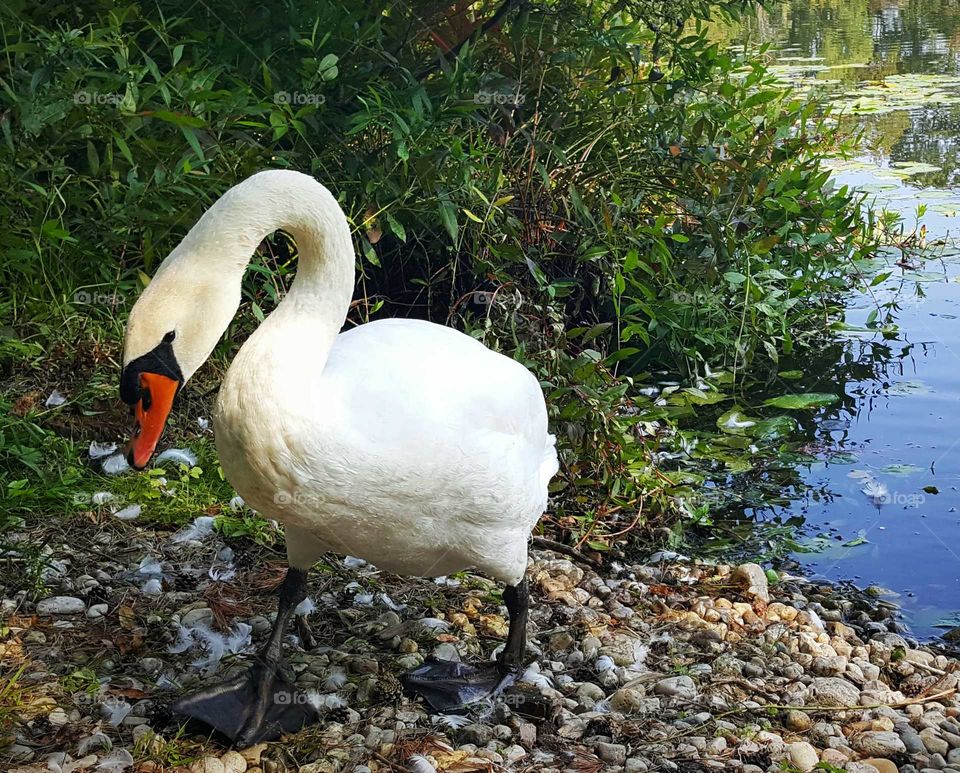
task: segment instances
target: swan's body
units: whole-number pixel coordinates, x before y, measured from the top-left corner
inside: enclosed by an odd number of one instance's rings
[[[338,335],[328,354],[311,351],[311,337],[283,320],[280,325],[268,320],[239,352],[221,387],[215,418],[217,448],[225,474],[244,499],[260,512],[283,523],[288,531],[288,553],[293,566],[310,566],[326,551],[362,557],[384,570],[433,577],[472,567],[513,585],[523,577],[528,536],[546,506],[548,483],[557,466],[540,384],[523,366],[455,330],[422,321],[390,320],[368,323]]]
[[[503,598],[510,614],[509,636],[496,663],[480,669],[441,661],[429,662],[406,677],[405,685],[444,711],[500,690],[523,667],[528,601],[525,573],[528,535],[547,503],[547,486],[558,465],[540,385],[523,366],[455,330],[421,321],[383,320],[341,333],[354,289],[355,258],[347,219],[329,191],[310,177],[290,171],[259,173],[231,189],[208,210],[161,266],[133,309],[126,330],[121,397],[136,408],[137,426],[128,453],[132,466],[143,468],[150,460],[177,392],[209,355],[239,306],[241,279],[252,254],[265,237],[281,228],[294,237],[299,253],[297,277],[284,301],[243,345],[220,387],[214,431],[222,468],[232,484],[253,508],[285,525],[290,570],[281,588],[277,619],[259,663],[250,674],[188,696],[175,705],[178,712],[204,721],[246,745],[301,726],[311,717],[278,676],[284,633],[299,601],[306,596],[307,570],[327,551],[363,557],[384,570],[431,577],[473,567],[507,583]]]

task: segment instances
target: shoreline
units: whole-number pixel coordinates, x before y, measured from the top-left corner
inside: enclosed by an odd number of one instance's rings
[[[113,523],[101,529],[90,552],[77,545],[51,545],[56,578],[48,577],[49,596],[34,606],[21,594],[4,593],[3,610],[11,631],[3,643],[4,661],[22,661],[18,737],[1,752],[11,770],[229,771],[333,773],[337,771],[642,771],[732,768],[747,773],[788,769],[805,773],[820,763],[855,773],[923,773],[960,771],[960,661],[900,633],[890,606],[852,597],[849,590],[783,574],[773,586],[758,564],[714,565],[699,562],[620,565],[614,561],[599,573],[545,549],[531,551],[531,666],[503,700],[458,716],[436,717],[401,693],[397,676],[430,654],[467,660],[488,657],[507,626],[497,585],[474,575],[437,581],[396,578],[354,559],[311,575],[314,636],[323,645],[305,653],[293,639],[287,654],[296,682],[318,711],[318,723],[285,740],[237,753],[196,735],[178,735],[167,708],[180,691],[244,668],[265,633],[274,601],[265,587],[283,574],[279,564],[265,563],[255,548],[230,549],[215,532],[186,533],[189,539]]]

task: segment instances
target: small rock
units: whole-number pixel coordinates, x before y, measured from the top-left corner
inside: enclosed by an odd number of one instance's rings
[[[854,706],[859,705],[860,691],[855,685],[841,678],[833,677],[821,677],[814,679],[810,687],[810,699],[813,704],[831,707]]]
[[[247,770],[248,764],[245,758],[240,753],[231,750],[225,753],[219,760],[223,766],[225,773],[243,773]]]
[[[625,745],[605,742],[600,742],[595,746],[596,752],[600,759],[609,764],[621,766],[625,763],[627,755],[627,749]]]
[[[86,613],[87,618],[93,620],[102,618],[108,613],[108,605],[104,603],[91,605],[87,610]]]
[[[239,751],[240,755],[242,756],[249,766],[256,766],[260,764],[262,754],[266,749],[268,745],[265,743],[260,743],[245,749]]]
[[[199,625],[208,627],[212,625],[214,621],[214,615],[213,610],[205,606],[200,606],[185,612],[181,617],[181,624],[185,627],[190,627]]]
[[[931,754],[936,754],[947,755],[950,748],[948,742],[941,737],[939,732],[933,728],[925,728],[920,731],[919,735],[927,751]]]
[[[896,725],[896,731],[901,740],[904,744],[908,753],[912,755],[924,754],[926,751],[923,741],[918,733],[911,727],[905,723],[901,723]]]
[[[48,721],[53,725],[58,726],[64,726],[70,721],[66,711],[62,708],[58,707],[49,713],[47,717]]]
[[[478,746],[482,746],[490,742],[493,736],[493,731],[491,727],[487,725],[479,724],[474,723],[467,725],[462,729],[460,737],[463,743],[469,743]]]
[[[850,745],[857,751],[863,754],[879,758],[889,757],[907,751],[903,741],[894,732],[880,731],[869,731],[853,736],[850,740]]]
[[[189,771],[192,773],[225,773],[225,769],[223,764],[220,759],[212,756],[206,756],[190,764]]]
[[[730,579],[741,586],[746,594],[760,599],[765,602],[770,602],[767,577],[762,567],[754,563],[746,563],[737,567],[730,575]]]
[[[654,687],[654,692],[659,695],[670,697],[675,697],[687,701],[692,701],[696,699],[697,695],[696,685],[690,677],[685,675],[670,677],[658,681]]]
[[[862,762],[871,766],[876,769],[880,773],[899,773],[897,765],[890,760],[881,758],[866,758]]]
[[[786,715],[785,722],[787,728],[797,732],[804,732],[810,729],[813,723],[808,713],[804,711],[793,710],[789,710]]]
[[[634,688],[625,687],[616,691],[610,698],[610,707],[615,711],[625,714],[639,713],[645,705],[647,701],[646,697],[642,691]],[[598,686],[596,689],[600,691],[600,701],[603,697],[603,693]]]
[[[78,614],[84,612],[85,608],[84,602],[79,598],[68,596],[53,596],[41,600],[37,605],[37,613],[41,615],[55,615]]]
[[[14,762],[25,762],[30,760],[35,756],[35,752],[29,747],[19,744],[12,744],[4,749],[4,755]]]
[[[822,677],[837,677],[841,675],[846,671],[848,662],[846,657],[838,656],[830,656],[822,657],[815,657],[811,665],[811,671],[815,674]]]
[[[804,773],[812,770],[820,761],[819,756],[816,750],[810,743],[804,742],[795,742],[787,745],[787,754],[792,764],[797,768]]]

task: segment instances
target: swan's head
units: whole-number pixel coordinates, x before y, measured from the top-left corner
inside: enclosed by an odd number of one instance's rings
[[[175,252],[164,263],[131,310],[126,329],[120,391],[121,399],[133,407],[136,423],[125,454],[131,466],[143,470],[154,453],[178,391],[208,357],[236,312],[240,298],[239,282],[231,283],[220,274],[203,269],[210,264],[199,257]]]

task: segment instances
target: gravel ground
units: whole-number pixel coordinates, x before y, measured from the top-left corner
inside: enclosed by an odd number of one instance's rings
[[[529,572],[533,599],[529,670],[502,699],[460,716],[431,716],[421,704],[402,695],[397,677],[432,653],[445,658],[489,659],[507,631],[498,586],[474,575],[431,581],[388,576],[356,559],[336,559],[313,575],[311,624],[318,646],[306,652],[291,635],[288,652],[291,673],[318,714],[319,723],[279,742],[231,751],[204,736],[181,730],[167,707],[184,688],[225,677],[244,667],[269,630],[273,601],[270,592],[284,573],[276,554],[238,540],[227,545],[204,518],[173,534],[117,520],[96,524],[81,539],[48,534],[47,596],[36,603],[8,577],[0,592],[5,627],[0,647],[5,681],[0,684],[0,718],[7,726],[2,769],[21,771],[345,771],[680,771],[720,769],[747,772],[840,768],[855,773],[960,773],[960,705],[957,701],[958,660],[907,639],[894,619],[895,610],[852,591],[781,575],[774,584],[758,565],[699,565],[666,553],[638,566],[612,563],[600,573],[551,552],[533,551]]]

